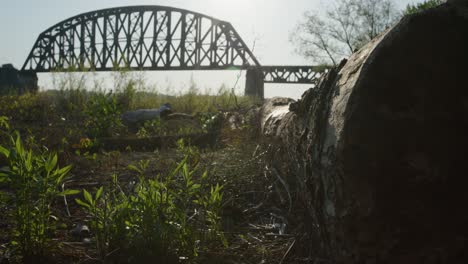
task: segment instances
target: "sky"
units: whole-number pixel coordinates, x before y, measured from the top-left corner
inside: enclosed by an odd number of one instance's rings
[[[305,11],[312,10],[320,11],[329,0],[72,0],[0,0],[0,64],[11,63],[17,68],[21,68],[35,41],[40,33],[55,24],[70,17],[86,12],[101,9],[120,6],[139,5],[161,5],[181,8],[205,14],[231,23],[249,47],[254,47],[253,52],[262,65],[313,65],[313,63],[295,53],[295,46],[289,42],[289,36]],[[215,91],[223,84],[230,88],[235,87],[238,92],[244,91],[244,72],[239,79],[239,72],[231,71],[214,71],[208,72],[192,71],[190,72],[145,72],[138,75],[143,77],[148,85],[162,91],[167,90],[168,86],[172,90],[183,91],[193,79],[200,89]],[[297,98],[310,86],[306,85],[276,84],[266,84],[265,91],[265,97],[282,96]],[[55,89],[54,80],[63,77],[50,74],[39,74],[39,86],[43,89]],[[86,79],[99,79],[111,86],[112,74],[87,74]],[[404,8],[408,3],[421,2],[417,0],[393,0],[399,9]]]

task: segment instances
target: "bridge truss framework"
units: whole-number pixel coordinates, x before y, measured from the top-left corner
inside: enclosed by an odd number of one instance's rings
[[[262,66],[231,24],[202,14],[181,9],[161,6],[129,6],[100,10],[86,13],[70,18],[55,25],[40,34],[23,66],[21,71],[38,72],[77,71],[108,71],[121,69],[142,70],[211,70],[230,69],[245,70],[256,73],[247,75],[261,80],[264,83],[292,83],[315,84],[324,71],[323,68],[308,66]],[[248,80],[246,85],[257,85],[260,80]]]

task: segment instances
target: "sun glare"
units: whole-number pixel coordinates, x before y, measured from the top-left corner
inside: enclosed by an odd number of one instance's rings
[[[243,15],[241,14],[247,10],[248,10],[248,4],[252,2],[251,0],[210,0],[209,3],[209,8],[212,13],[212,16],[217,17],[215,18],[223,19],[223,17],[229,17]]]

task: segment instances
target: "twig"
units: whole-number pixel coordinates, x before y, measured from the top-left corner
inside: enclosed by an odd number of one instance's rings
[[[262,243],[264,242],[260,239],[256,237],[249,233],[247,233],[247,236],[257,241],[258,242]]]
[[[62,242],[61,244],[65,246],[67,246],[71,247],[75,249],[83,249],[85,247],[85,243],[83,242]]]
[[[257,154],[258,149],[259,151],[260,146],[258,143],[252,155],[252,158],[255,158]]]
[[[281,177],[278,172],[275,168],[271,168],[270,170],[277,178],[282,184],[284,187],[288,195],[289,203],[289,208],[288,212],[291,212],[292,206],[292,197],[289,190],[289,186],[287,184]]]
[[[71,215],[68,204],[67,200],[67,196],[65,195],[63,195],[64,203],[66,211],[68,217],[71,217]],[[61,187],[62,187],[62,192],[65,192],[65,183],[63,183]]]
[[[264,236],[271,237],[277,237],[290,238],[295,237],[295,235],[289,234],[281,234],[271,233],[267,233],[265,234],[264,235]]]
[[[288,255],[295,244],[296,240],[294,240],[291,244],[286,252],[280,262],[280,264],[282,264]]]
[[[106,258],[110,256],[119,250],[121,249],[119,248],[116,249],[112,251],[105,255],[107,256],[105,256]]]

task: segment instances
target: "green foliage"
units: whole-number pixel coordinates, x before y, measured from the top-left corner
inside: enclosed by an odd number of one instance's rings
[[[223,114],[219,112],[214,112],[216,113],[198,113],[196,117],[198,118],[200,123],[202,127],[203,132],[214,132],[221,129],[223,121]]]
[[[116,175],[112,175],[112,184],[107,188],[101,187],[95,192],[94,196],[86,190],[83,190],[83,200],[76,199],[77,203],[84,208],[89,215],[90,219],[90,225],[93,232],[96,245],[101,261],[110,258],[115,250],[120,249],[122,255],[130,248],[129,240],[132,235],[130,231],[131,219],[137,208],[132,204],[133,195],[126,195],[122,190]]]
[[[422,11],[425,10],[436,7],[439,5],[443,4],[445,2],[442,0],[428,0],[421,3],[413,4],[408,4],[404,12],[404,15],[409,15],[417,13]]]
[[[0,113],[12,119],[24,121],[32,121],[34,122],[44,120],[48,120],[51,118],[47,115],[53,111],[49,98],[45,94],[27,93],[22,95],[0,96]]]
[[[126,85],[120,85],[120,87],[117,87],[116,94],[117,102],[120,106],[123,111],[131,109],[137,89],[136,91],[136,85],[137,81],[133,80],[129,80],[124,84]]]
[[[125,136],[133,137],[121,122],[121,115],[124,111],[136,109],[158,108],[165,103],[171,104],[173,112],[185,112],[196,119],[174,119],[162,122],[158,120],[151,122],[147,122],[139,132],[137,136],[141,138],[151,137],[194,134],[216,130],[219,119],[210,120],[208,115],[198,113],[216,113],[247,108],[258,102],[249,97],[237,96],[233,91],[223,86],[214,94],[202,93],[193,81],[187,94],[180,93],[176,95],[161,94],[156,87],[152,90],[144,85],[143,81],[135,78],[129,73],[123,71],[116,73],[114,92],[105,92],[100,82],[95,82],[93,86],[87,86],[86,78],[82,75],[75,73],[59,73],[64,78],[55,82],[55,89],[31,94],[4,96],[0,97],[0,114],[8,116],[12,125],[29,134],[33,135],[40,144],[60,152],[65,152],[68,156],[77,150],[74,146],[79,142],[81,138],[88,137],[93,140],[98,139],[97,144],[90,149],[79,148],[80,155],[87,152],[91,153],[98,148],[100,137]],[[0,143],[6,141],[0,135]]]
[[[201,113],[201,112],[194,115],[192,119],[172,121],[171,120],[167,121],[163,119],[157,118],[153,120],[146,121],[143,126],[139,128],[138,132],[136,133],[137,137],[142,138],[146,138],[159,136],[178,135],[180,136],[183,135],[218,132],[221,128],[223,123],[223,114],[220,112],[215,112]]]
[[[79,118],[81,113],[85,110],[87,102],[88,102],[89,96],[88,92],[81,86],[77,87],[72,86],[68,89],[61,88],[60,90],[55,93],[51,94],[57,110],[60,113],[68,119],[73,118]]]
[[[224,86],[219,89],[216,94],[204,94],[194,86],[189,92],[176,95],[167,95],[161,94],[156,90],[150,92],[146,91],[138,91],[135,93],[132,105],[131,104],[132,109],[138,109],[157,108],[165,103],[169,103],[172,107],[174,112],[178,112],[190,114],[202,112],[210,112],[227,111],[250,106],[256,103],[254,98],[245,96],[238,96]]]
[[[85,208],[91,218],[91,228],[95,231],[95,235],[96,245],[98,251],[101,259],[105,259],[108,253],[108,247],[106,244],[110,239],[110,235],[112,231],[117,232],[114,228],[116,223],[113,221],[117,218],[116,214],[117,212],[117,207],[113,207],[117,204],[108,203],[109,198],[106,193],[105,197],[102,196],[104,189],[102,186],[96,192],[94,196],[89,193],[88,191],[84,190],[83,191],[84,200],[76,199],[77,203]]]
[[[182,138],[177,141],[177,152],[185,157],[186,157],[186,162],[187,162],[193,167],[199,166],[198,165],[201,158],[201,154],[198,148],[194,146],[193,146],[188,142]]]
[[[111,136],[113,132],[119,131],[122,126],[120,115],[121,115],[121,106],[118,105],[116,96],[110,92],[106,94],[98,93],[92,96],[89,101],[86,108],[85,113],[87,117],[86,124],[88,131],[89,136],[93,138],[102,137],[106,137]]]
[[[146,121],[144,124],[138,131],[136,135],[140,138],[146,138],[154,136],[163,136],[167,134],[167,129],[165,125],[161,120],[160,118],[155,118],[157,119]]]
[[[29,261],[38,256],[45,256],[51,235],[54,229],[53,216],[51,212],[51,204],[57,196],[69,195],[78,193],[77,191],[69,190],[61,192],[60,188],[72,166],[68,166],[61,168],[58,165],[58,159],[57,155],[46,150],[36,154],[32,149],[26,149],[18,133],[13,136],[9,136],[11,142],[9,147],[0,146],[0,155],[4,157],[6,161],[6,166],[0,169],[0,184],[7,187],[11,191],[1,196],[7,197],[9,205],[13,205],[15,225],[13,232],[13,239],[11,242],[11,246],[18,255],[23,257],[23,261]],[[2,118],[2,126],[5,127],[5,119]]]
[[[200,251],[211,241],[221,241],[225,244],[225,240],[220,231],[220,214],[222,198],[222,187],[218,185],[214,186],[208,186],[204,182],[207,177],[207,173],[198,176],[196,168],[191,169],[186,156],[165,178],[159,175],[154,178],[148,177],[146,173],[149,162],[140,162],[139,166],[129,166],[129,169],[137,173],[139,179],[131,192],[127,194],[123,191],[115,175],[111,187],[105,189],[101,188],[97,190],[94,196],[88,192],[84,191],[84,200],[76,199],[78,203],[88,212],[100,255],[103,260],[117,250],[115,257],[130,256],[127,261],[133,263],[139,263],[150,261],[161,263],[179,263],[180,259],[187,259],[191,261],[197,257]]]
[[[9,119],[9,118],[4,116],[0,116],[0,129],[4,129],[9,130],[10,128],[9,121],[8,123]]]

